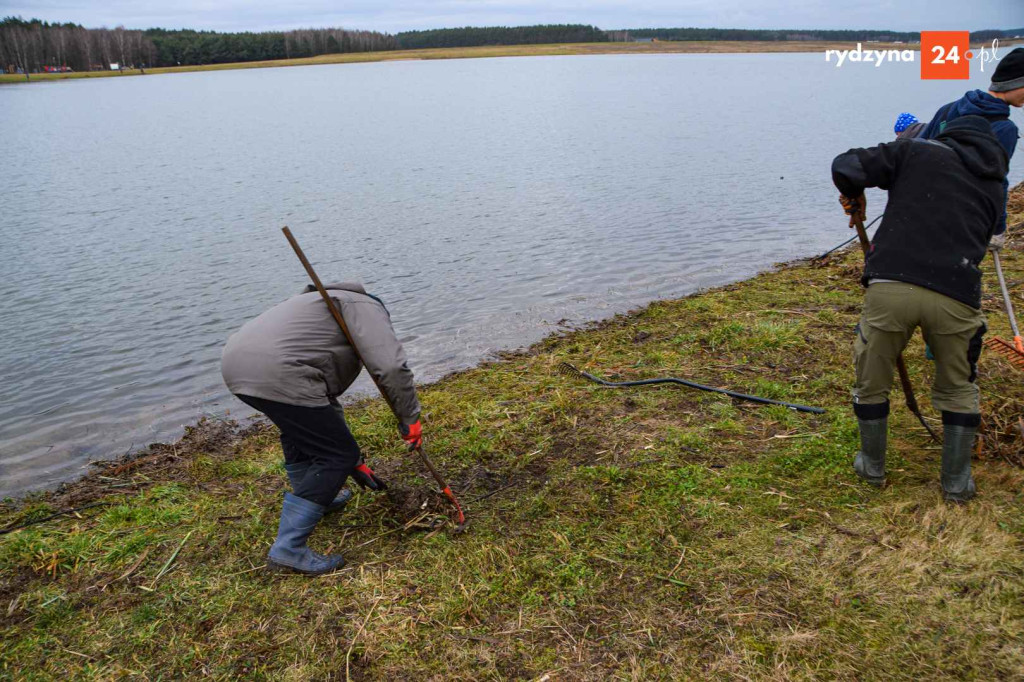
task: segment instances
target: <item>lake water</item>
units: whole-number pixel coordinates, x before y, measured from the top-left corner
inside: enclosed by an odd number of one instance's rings
[[[892,138],[891,125],[901,110],[927,119],[939,105],[989,81],[973,64],[973,81],[919,81],[918,64],[831,65],[819,54],[648,55],[420,61],[213,72],[0,86],[0,270],[0,498],[79,476],[90,460],[114,457],[157,440],[171,439],[200,416],[249,413],[221,384],[218,361],[225,338],[247,320],[302,288],[306,278],[279,230],[289,224],[325,280],[358,279],[387,302],[418,379],[429,380],[503,350],[534,342],[564,321],[588,320],[751,275],[775,263],[819,252],[850,236],[830,181],[829,164],[835,153]],[[869,216],[883,208],[885,195],[869,193]],[[1024,175],[1018,158],[1010,179]]]

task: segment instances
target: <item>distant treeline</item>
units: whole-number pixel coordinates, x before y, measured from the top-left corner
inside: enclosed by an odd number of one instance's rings
[[[128,30],[123,27],[90,29],[71,23],[61,24],[9,17],[0,21],[0,71],[30,73],[48,70],[109,70],[113,64],[128,68],[239,62],[306,57],[335,53],[392,50],[398,47],[394,36],[375,32],[338,29],[308,29],[283,32],[237,33],[164,29]]]
[[[605,31],[589,25],[539,25],[519,27],[472,27],[401,32],[396,35],[399,47],[403,49],[525,44],[592,42],[626,42],[638,40],[685,41],[802,41],[863,42],[872,41],[917,43],[920,38],[920,32],[902,32],[878,30],[771,30],[684,28],[654,28],[615,30]],[[985,30],[970,33],[972,41],[986,41],[1024,36],[1024,28],[1005,30]]]
[[[540,25],[516,27],[471,27],[400,32],[395,36],[401,49],[409,49],[495,45],[543,44],[556,43],[605,42],[609,40],[608,33],[590,25],[566,24],[564,25]]]
[[[649,28],[647,29],[630,29],[614,33],[625,34],[625,40],[647,38],[669,41],[826,41],[846,42],[853,41],[918,42],[920,33],[914,32],[874,31],[866,30],[764,30],[697,28]]]
[[[337,28],[303,29],[284,32],[236,33],[221,33],[205,31],[150,29],[144,34],[156,47],[156,66],[190,65],[270,60],[309,57],[327,54],[379,51],[397,49],[395,37],[388,34],[366,31],[354,31]]]
[[[471,27],[402,32],[394,35],[384,33],[331,28],[265,32],[222,33],[210,31],[148,29],[144,31],[115,28],[88,29],[73,23],[54,23],[10,17],[0,20],[0,71],[30,73],[48,70],[75,70],[110,69],[112,64],[135,68],[271,60],[316,56],[326,54],[424,48],[465,47],[476,46],[652,40],[677,41],[782,41],[811,40],[841,42],[867,41],[918,42],[920,33],[864,30],[765,30],[686,28],[664,28],[605,31],[590,25],[575,24],[510,27]],[[1023,36],[1022,29],[977,31],[971,34],[972,40],[987,41]]]
[[[52,69],[71,69],[76,70],[109,69],[111,64],[152,64],[155,53],[154,47],[141,30],[125,30],[122,26],[114,29],[87,29],[75,24],[48,24],[37,20],[25,21],[15,18],[5,18],[0,24],[0,71],[28,73]]]
[[[654,39],[668,41],[823,41],[842,42],[869,41],[892,42],[920,42],[920,32],[902,32],[875,30],[769,30],[690,28],[645,28],[608,32],[612,40],[625,41],[640,39]],[[1024,28],[1005,30],[987,30],[971,32],[972,41],[988,41],[994,39],[1001,39],[1024,35]]]
[[[1019,38],[1024,37],[1024,28],[1016,28],[1018,29],[998,30],[983,30],[970,33],[972,41],[985,42],[997,39]]]

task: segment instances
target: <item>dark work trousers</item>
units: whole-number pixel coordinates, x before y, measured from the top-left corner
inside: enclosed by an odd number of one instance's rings
[[[286,464],[310,462],[309,468],[301,482],[292,493],[297,496],[321,506],[328,506],[336,497],[347,477],[351,475],[360,458],[359,447],[346,424],[341,406],[337,403],[320,407],[305,407],[291,405],[250,396],[236,395],[242,401],[266,415],[280,430],[282,447]]]

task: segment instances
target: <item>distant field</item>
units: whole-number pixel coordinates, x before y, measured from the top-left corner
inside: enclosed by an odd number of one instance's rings
[[[819,52],[828,49],[849,49],[853,44],[846,42],[807,41],[700,41],[672,42],[666,41],[647,43],[584,43],[443,48],[321,55],[309,58],[169,67],[146,69],[145,74],[235,69],[423,59],[444,59],[531,56],[614,54],[712,53],[801,52]],[[120,72],[102,71],[46,74],[32,74],[31,80],[56,80],[72,78],[114,77],[124,75],[140,75],[139,70],[126,70]],[[917,49],[917,44],[895,44],[869,43],[870,49]],[[0,82],[25,82],[24,75],[0,74]]]

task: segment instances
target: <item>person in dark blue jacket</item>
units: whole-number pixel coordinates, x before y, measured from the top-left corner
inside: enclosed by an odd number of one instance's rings
[[[993,133],[1009,157],[1013,156],[1019,136],[1018,128],[1010,118],[1010,107],[1024,107],[1024,48],[1018,47],[1006,55],[997,65],[988,91],[977,90],[969,91],[960,99],[945,105],[939,109],[918,137],[926,139],[934,139],[941,135],[949,122],[963,116],[974,115],[983,117],[990,123]],[[992,250],[998,250],[1005,240],[1006,216],[1004,201],[1004,210],[991,245]],[[1008,192],[1008,181],[1004,179],[1004,192]]]

